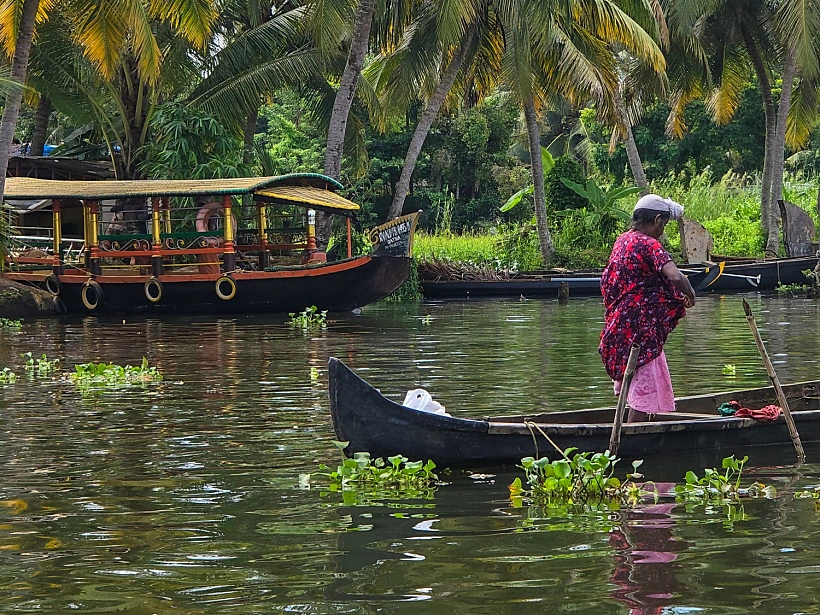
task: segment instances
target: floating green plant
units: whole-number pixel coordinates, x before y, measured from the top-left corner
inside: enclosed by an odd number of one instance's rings
[[[322,327],[326,326],[327,318],[327,310],[319,311],[317,307],[314,305],[306,308],[298,314],[294,312],[289,313],[290,320],[290,324],[304,329],[315,327]]]
[[[684,484],[675,486],[675,492],[678,500],[687,503],[710,505],[716,504],[721,505],[733,503],[744,497],[776,497],[776,490],[772,487],[756,482],[746,488],[741,488],[740,484],[744,465],[748,460],[748,456],[738,459],[731,455],[722,460],[722,471],[714,468],[704,470],[704,475],[700,478],[691,470],[686,473]]]
[[[156,367],[149,367],[147,358],[143,357],[141,364],[135,367],[130,365],[122,366],[111,363],[91,363],[75,365],[75,372],[69,375],[69,379],[82,388],[103,387],[117,385],[122,385],[160,381],[163,377]]]
[[[0,328],[13,329],[20,329],[22,326],[22,319],[18,320],[4,318],[0,318]]]
[[[40,358],[34,358],[32,352],[28,352],[21,355],[25,360],[25,367],[26,371],[32,373],[36,371],[40,376],[47,375],[59,369],[60,364],[60,360],[58,359],[49,360],[44,352]]]
[[[613,474],[618,460],[607,451],[603,453],[576,453],[576,448],[570,448],[563,452],[563,457],[552,461],[545,457],[537,459],[530,457],[523,458],[519,467],[524,470],[526,483],[529,489],[525,489],[520,478],[516,478],[509,487],[513,506],[522,506],[525,500],[535,504],[559,505],[572,504],[584,505],[605,502],[635,502],[649,495],[658,495],[653,491],[648,491],[645,486],[634,481],[643,477],[636,471],[643,461],[632,462],[633,472],[627,474],[623,482]]]
[[[731,376],[735,376],[736,374],[736,366],[733,364],[726,364],[723,366],[722,373],[724,375]]]
[[[314,475],[323,478],[320,487],[326,492],[341,492],[345,504],[357,504],[378,499],[407,498],[431,498],[434,492],[439,477],[432,471],[437,467],[433,461],[411,461],[406,457],[399,455],[386,458],[372,458],[368,452],[357,452],[350,458],[343,458],[342,462],[335,470],[324,464],[320,464],[319,469]],[[299,483],[302,488],[311,488],[313,477],[309,474],[302,474],[299,479]],[[333,442],[342,451],[348,446],[348,442]]]
[[[16,382],[17,376],[10,368],[4,367],[0,372],[0,383],[5,384],[10,384]]]

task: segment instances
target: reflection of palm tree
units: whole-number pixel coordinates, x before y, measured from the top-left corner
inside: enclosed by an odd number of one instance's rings
[[[622,525],[610,534],[610,543],[616,550],[615,557],[616,565],[611,582],[618,587],[611,592],[614,598],[629,607],[630,615],[651,615],[660,614],[664,607],[674,603],[675,598],[688,588],[677,579],[676,573],[681,567],[677,562],[678,552],[688,549],[688,543],[675,539],[672,530],[675,520],[671,513],[676,503],[668,503],[640,507],[626,513]],[[659,482],[658,487],[661,492],[667,486]]]

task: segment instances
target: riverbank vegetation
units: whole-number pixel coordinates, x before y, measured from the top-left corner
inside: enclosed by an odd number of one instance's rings
[[[738,7],[674,1],[661,10],[651,3],[573,3],[421,2],[401,11],[366,0],[344,2],[250,3],[234,0],[135,1],[133,11],[118,3],[22,0],[0,18],[0,38],[11,74],[0,86],[6,99],[0,127],[0,171],[4,171],[13,137],[25,145],[25,154],[42,155],[46,141],[57,146],[52,154],[109,162],[118,179],[238,176],[322,171],[347,185],[347,195],[363,205],[362,222],[382,221],[409,211],[424,210],[416,256],[515,269],[600,266],[636,195],[626,195],[632,186],[676,199],[713,233],[718,254],[755,256],[780,252],[777,199],[785,198],[816,214],[820,130],[817,124],[817,53],[820,19],[792,0]],[[320,213],[317,225],[320,248],[334,235],[329,217]],[[624,190],[619,200],[599,200],[572,188],[594,186],[603,194]],[[675,229],[666,236],[673,251],[678,244]],[[516,194],[516,207],[503,208]]]

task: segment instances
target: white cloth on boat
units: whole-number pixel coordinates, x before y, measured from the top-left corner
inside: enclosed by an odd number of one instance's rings
[[[447,416],[451,416],[445,410],[445,406],[434,400],[429,392],[421,388],[409,390],[406,395],[402,405],[406,407],[423,411]]]

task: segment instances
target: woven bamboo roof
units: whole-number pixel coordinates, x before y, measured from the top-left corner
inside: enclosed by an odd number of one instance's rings
[[[261,189],[255,192],[255,198],[276,203],[287,204],[331,210],[356,211],[360,206],[336,193],[316,187],[282,186],[281,187]]]
[[[73,181],[40,179],[25,177],[11,177],[6,179],[4,197],[8,199],[30,200],[43,199],[63,199],[102,200],[147,197],[184,197],[250,194],[266,188],[304,186],[332,194],[343,186],[331,178],[319,174],[301,173],[280,176],[199,180],[183,180]]]

